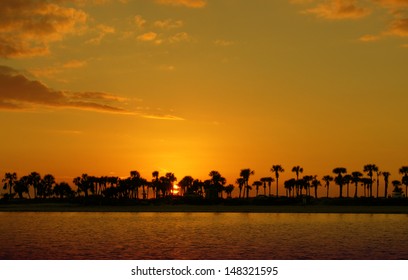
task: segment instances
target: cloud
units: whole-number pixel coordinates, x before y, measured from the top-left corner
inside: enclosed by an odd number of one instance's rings
[[[41,107],[66,108],[73,108],[92,111],[98,111],[116,113],[130,113],[130,112],[118,106],[124,99],[108,93],[96,92],[74,92],[53,90],[42,83],[38,81],[29,79],[12,68],[1,66],[0,69],[0,99],[0,109],[19,110],[35,109]]]
[[[91,91],[83,92],[61,91],[52,89],[39,81],[29,79],[19,71],[9,67],[0,65],[0,110],[17,111],[26,111],[39,110],[43,108],[64,109],[75,109],[87,111],[94,111],[106,113],[121,114],[131,115],[151,119],[177,121],[184,120],[184,118],[169,114],[163,113],[161,110],[157,111],[139,107],[135,110],[126,109],[130,102],[143,102],[139,99],[130,99],[109,93],[103,92],[93,92]]]
[[[355,0],[331,0],[331,1],[320,4],[312,8],[307,9],[303,12],[307,14],[313,14],[318,17],[321,18],[334,20],[343,19],[357,19],[365,17],[371,13],[370,9],[357,6]]]
[[[191,41],[191,38],[189,34],[185,32],[179,32],[169,37],[168,40],[171,43],[187,42]]]
[[[113,27],[102,24],[100,24],[96,26],[96,31],[98,34],[97,36],[87,41],[86,43],[89,44],[99,45],[104,37],[109,34],[111,34],[115,33],[115,28]]]
[[[153,23],[154,27],[164,29],[170,29],[179,28],[183,26],[183,21],[179,20],[176,20],[168,19],[166,20],[158,20]]]
[[[214,44],[217,46],[225,47],[230,46],[235,44],[235,42],[226,40],[219,40],[221,39],[214,41]]]
[[[33,1],[31,0],[2,0],[0,12],[0,57],[6,58],[29,57],[45,55],[49,53],[50,43],[59,41],[69,35],[81,34],[86,28],[87,14],[83,11],[79,9],[70,7],[65,7],[55,3],[50,3],[50,1],[42,0]],[[56,2],[61,4],[61,1]]]
[[[359,41],[364,42],[372,42],[377,41],[381,39],[381,36],[380,35],[376,35],[366,34],[368,35],[361,36],[359,39]]]
[[[368,34],[360,36],[359,41],[365,43],[378,41],[390,37],[408,37],[408,0],[325,0],[287,0],[291,3],[297,5],[306,5],[311,7],[307,8],[302,11],[303,14],[312,14],[320,18],[330,20],[337,20],[360,19],[373,15],[372,18],[377,14],[382,14],[381,21],[385,17],[388,21],[388,25],[379,30],[377,34]]]
[[[388,33],[392,35],[398,36],[401,37],[408,37],[408,18],[405,18],[401,19],[395,19],[391,24],[391,26]]]
[[[158,35],[157,33],[153,32],[149,32],[142,34],[137,37],[138,40],[141,41],[152,41],[156,39]]]
[[[161,115],[159,114],[153,115],[143,114],[142,117],[150,119],[164,120],[168,120],[179,121],[185,120],[186,119],[177,116],[171,115]]]
[[[190,8],[202,8],[206,6],[207,2],[208,1],[202,0],[155,0],[157,3],[165,5],[180,6],[182,6]]]
[[[61,73],[68,69],[76,69],[81,68],[86,66],[88,62],[85,60],[71,60],[61,64],[59,64],[42,68],[35,68],[29,69],[29,72],[37,78],[42,77],[52,78],[53,77],[57,74]]]
[[[140,29],[144,28],[144,27],[147,22],[141,15],[136,15],[134,18],[134,22],[136,26]]]

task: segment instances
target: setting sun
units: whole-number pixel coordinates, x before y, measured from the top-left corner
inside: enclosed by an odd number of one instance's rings
[[[171,192],[172,195],[179,195],[180,191],[180,187],[176,184],[174,184],[172,189]]]

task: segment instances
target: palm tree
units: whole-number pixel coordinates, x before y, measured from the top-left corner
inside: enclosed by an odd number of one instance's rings
[[[294,187],[295,189],[296,183],[296,179],[292,178],[293,179],[286,180],[284,183],[284,187],[286,190],[287,197],[290,197],[293,190]]]
[[[53,191],[55,195],[59,196],[61,200],[62,198],[63,200],[64,196],[71,196],[73,192],[71,188],[68,183],[64,182],[62,182],[57,184],[56,184]]]
[[[233,189],[234,189],[234,185],[230,184],[225,187],[225,191],[227,195],[227,199],[228,197],[229,199],[233,197],[231,197],[232,193]]]
[[[295,172],[296,176],[297,183],[299,180],[299,173],[303,173],[303,168],[299,166],[295,166],[292,168],[292,172]],[[300,185],[296,184],[296,193],[297,197],[299,195],[298,190],[299,192],[299,186]]]
[[[131,171],[130,170],[129,187],[133,195],[131,196],[137,199],[139,198],[139,188],[141,185],[141,176],[139,172],[135,170]],[[145,199],[145,194],[143,190],[143,196]]]
[[[152,174],[152,176],[154,180],[152,182],[152,188],[155,194],[155,198],[157,198],[159,193],[160,188],[159,185],[159,171],[153,171]]]
[[[236,184],[238,184],[239,190],[239,198],[241,198],[242,189],[245,184],[245,182],[244,178],[241,177],[236,179]]]
[[[263,185],[264,184],[260,181],[254,181],[252,185],[253,186],[255,186],[256,190],[256,196],[258,196],[259,191],[259,187]]]
[[[329,195],[329,190],[330,182],[334,181],[333,180],[333,177],[329,175],[325,175],[325,177],[324,175],[322,179],[325,183],[325,186],[327,190],[326,192],[326,196],[328,199]]]
[[[315,194],[315,198],[318,198],[317,193],[318,186],[321,186],[321,182],[317,179],[317,176],[313,176],[313,181],[312,179],[311,185],[314,189]]]
[[[349,185],[352,180],[352,176],[350,174],[346,174],[345,176],[344,174],[343,181],[345,185],[346,183],[347,191],[347,198],[349,198]]]
[[[38,189],[40,185],[41,179],[41,177],[39,173],[37,172],[31,172],[30,175],[28,175],[29,184],[33,186],[34,192],[34,198],[36,199],[37,197]]]
[[[55,183],[55,179],[53,175],[49,174],[46,174],[42,180],[41,193],[41,194],[43,197],[44,198],[51,195]]]
[[[281,165],[273,165],[271,169],[271,172],[275,173],[276,183],[276,197],[279,197],[278,191],[279,187],[278,185],[279,177],[279,173],[285,172],[284,171],[284,170]],[[271,195],[269,192],[269,196]]]
[[[27,193],[29,192],[28,185],[28,176],[24,176],[20,178],[21,179],[15,181],[13,186],[14,192],[18,194],[19,199],[23,199],[23,193]]]
[[[77,177],[73,179],[73,183],[77,186],[78,190],[76,191],[79,193],[84,192],[85,196],[85,201],[88,197],[88,191],[91,190],[93,186],[89,179],[89,176],[86,174],[82,174],[82,176],[81,177]],[[109,177],[108,179],[111,184],[111,188],[113,188],[114,183],[116,186],[118,183],[118,178],[116,177]]]
[[[402,191],[402,188],[399,187],[403,184],[398,180],[393,180],[392,183],[394,187],[393,191],[393,195],[394,193],[400,195],[401,195]]]
[[[357,198],[358,197],[357,193],[358,187],[358,183],[359,183],[361,179],[360,178],[364,175],[361,172],[355,171],[353,173],[352,171],[351,178],[351,183],[352,181],[355,185],[355,191],[354,198]]]
[[[9,189],[9,194],[10,198],[12,194],[12,189],[15,184],[17,180],[17,174],[15,172],[11,173],[7,172],[6,174],[5,172],[5,178],[1,181],[5,183],[3,187],[5,190]]]
[[[263,183],[264,195],[266,195],[266,188],[267,178],[265,177],[263,177],[259,180]]]
[[[183,196],[185,193],[189,193],[192,191],[190,190],[192,186],[194,181],[193,177],[189,176],[184,176],[178,183],[178,185],[181,189]]]
[[[367,197],[367,191],[369,194],[370,185],[372,184],[372,180],[369,178],[364,177],[366,178],[361,178],[361,180],[360,180],[362,184],[364,191],[364,197]]]
[[[379,176],[383,175],[382,174],[382,172],[378,170],[376,172],[376,189],[377,187],[376,192],[377,193],[376,195],[377,199],[379,196]]]
[[[173,187],[175,181],[176,183],[177,179],[174,174],[174,173],[169,172],[165,174],[165,176],[167,179],[169,183],[167,186],[166,192],[169,194],[170,194]]]
[[[404,175],[401,182],[403,183],[401,184],[404,184],[406,188],[405,195],[408,199],[407,193],[408,194],[407,190],[408,191],[407,187],[408,189],[408,175]]]
[[[266,195],[266,183],[268,183],[269,191],[269,197],[271,193],[271,183],[275,181],[274,180],[272,177],[264,177],[260,179],[261,183],[262,181],[264,185],[264,195]]]
[[[367,174],[370,178],[371,181],[369,186],[370,192],[369,194],[371,198],[372,196],[372,190],[373,176],[374,172],[378,172],[379,169],[378,168],[375,164],[368,164],[364,166],[364,170],[363,171],[367,173]]]
[[[390,174],[391,176],[390,172],[385,171],[383,172],[382,173],[382,174],[384,178],[385,187],[384,188],[384,198],[386,198],[388,194],[388,190],[389,178]]]
[[[249,181],[249,177],[252,175],[254,175],[254,171],[248,168],[246,169],[242,169],[240,173],[240,175],[244,180],[245,184],[244,186],[246,190],[246,193],[248,199],[249,197],[249,188],[250,190]]]
[[[336,178],[335,179],[335,183],[340,186],[338,187],[340,188],[339,197],[342,198],[342,190],[344,181],[343,180],[343,174],[347,173],[347,172],[346,168],[342,167],[338,167],[334,169],[333,168],[333,173],[337,174]]]
[[[406,186],[406,190],[405,195],[408,199],[407,191],[408,183],[408,166],[403,166],[399,169],[399,173],[404,175],[403,176],[401,182]]]

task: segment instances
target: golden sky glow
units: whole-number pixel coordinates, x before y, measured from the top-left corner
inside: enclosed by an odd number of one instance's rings
[[[151,179],[151,171],[174,172],[178,180],[187,175],[206,180],[211,170],[217,170],[227,178],[227,183],[234,183],[242,168],[255,169],[254,179],[273,175],[269,171],[273,164],[281,164],[286,170],[281,180],[294,175],[289,170],[295,165],[303,166],[304,174],[324,176],[340,165],[350,171],[362,171],[363,164],[374,163],[397,178],[398,168],[407,164],[408,146],[407,115],[408,93],[408,0],[283,0],[277,1],[255,0],[36,0],[3,0],[0,12],[0,123],[2,130],[0,144],[0,173],[15,171],[20,176],[34,171],[54,174],[57,179],[71,182],[71,178],[82,174],[128,176],[129,170],[138,170],[142,176]]]

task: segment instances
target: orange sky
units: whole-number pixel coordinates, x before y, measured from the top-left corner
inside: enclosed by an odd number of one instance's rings
[[[180,179],[187,174],[205,180],[211,170],[217,170],[227,178],[227,183],[234,183],[242,168],[255,169],[253,180],[272,175],[269,170],[273,164],[280,164],[287,170],[282,176],[282,181],[294,175],[289,170],[295,165],[302,165],[305,175],[329,175],[334,167],[343,166],[350,171],[362,171],[363,164],[373,163],[392,174],[390,180],[399,179],[398,168],[407,164],[408,142],[407,124],[408,84],[408,0],[284,0],[280,1],[246,0],[62,0],[55,1],[3,0],[0,12],[0,123],[2,130],[0,145],[0,175],[13,170],[21,176],[34,171],[54,174],[57,179],[71,182],[72,178],[81,174],[127,176],[130,170],[137,170],[149,180],[152,171],[173,172]]]

